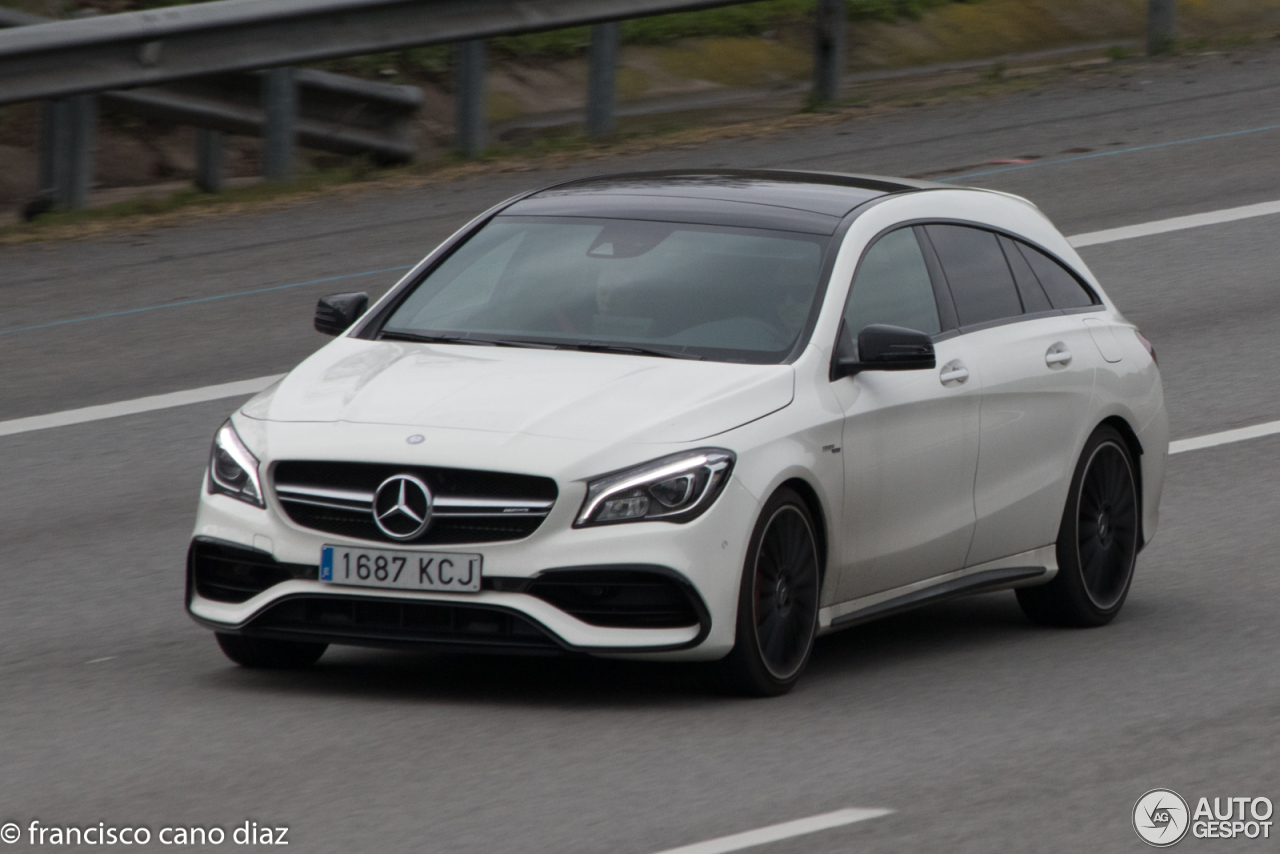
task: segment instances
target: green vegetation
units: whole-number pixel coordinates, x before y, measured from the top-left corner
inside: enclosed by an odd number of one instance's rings
[[[814,0],[764,0],[757,2],[697,11],[626,20],[622,25],[623,44],[664,45],[691,38],[757,37],[778,29],[807,24],[813,14]],[[442,45],[340,60],[325,64],[331,70],[364,76],[400,77],[443,79],[451,66],[452,48]],[[588,26],[489,39],[490,51],[499,56],[527,61],[570,58],[586,54],[591,33]],[[873,20],[891,23],[901,18],[917,19],[928,9],[978,0],[846,0],[850,21]]]
[[[814,0],[765,0],[756,2],[704,10],[634,19],[623,22],[622,39],[624,44],[667,44],[684,38],[737,37],[759,36],[779,27],[808,21],[814,9]],[[564,57],[577,55],[585,51],[589,43],[589,28],[582,27],[498,38],[491,41],[495,51],[515,57]],[[918,19],[925,10],[967,0],[846,0],[850,20],[879,20],[891,23],[901,17]]]

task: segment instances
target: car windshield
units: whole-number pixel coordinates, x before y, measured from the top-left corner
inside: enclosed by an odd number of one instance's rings
[[[577,348],[754,363],[778,363],[787,356],[805,326],[817,292],[827,236],[778,231],[662,222],[583,218],[497,217],[424,278],[382,326],[381,337]]]

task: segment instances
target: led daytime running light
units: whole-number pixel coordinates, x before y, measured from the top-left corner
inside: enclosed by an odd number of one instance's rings
[[[573,527],[646,521],[688,522],[700,515],[714,502],[726,484],[736,458],[730,450],[711,448],[677,454],[588,481],[587,495]],[[684,485],[669,485],[683,479]]]
[[[224,494],[258,507],[265,507],[258,473],[259,461],[245,446],[235,430],[230,419],[220,427],[215,436],[211,453],[208,475],[208,490],[210,494]],[[219,473],[219,465],[228,462],[237,467],[244,476],[244,482],[239,484],[228,480]]]

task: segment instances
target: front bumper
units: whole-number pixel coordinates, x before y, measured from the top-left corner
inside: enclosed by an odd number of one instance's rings
[[[385,647],[436,648],[539,652],[580,652],[598,655],[682,659],[716,659],[732,649],[739,582],[751,525],[759,508],[753,495],[732,480],[714,506],[689,524],[650,522],[573,530],[571,522],[581,501],[581,492],[566,487],[542,526],[531,537],[511,542],[449,545],[449,550],[483,553],[484,589],[474,594],[424,593],[333,585],[316,580],[315,569],[322,544],[367,545],[362,542],[299,527],[273,505],[264,510],[224,496],[203,494],[194,534],[197,541],[250,550],[285,569],[264,576],[239,597],[198,585],[189,559],[187,607],[194,620],[215,631],[269,637]],[[661,573],[686,592],[693,616],[689,625],[646,628],[603,625],[578,618],[562,600],[530,587],[539,581],[572,572],[635,573]]]

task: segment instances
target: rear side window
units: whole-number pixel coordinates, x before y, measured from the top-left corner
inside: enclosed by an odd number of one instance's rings
[[[1046,254],[1026,244],[1018,242],[1017,247],[1034,272],[1055,310],[1085,307],[1096,304],[1092,295],[1078,279],[1057,261]]]
[[[999,240],[1014,276],[1024,309],[1028,313],[1050,311],[1052,306],[1031,267],[1019,249],[1015,241],[1002,235]]]
[[[930,225],[925,227],[942,267],[954,301],[960,327],[1020,316],[1024,312],[1011,271],[994,233],[970,227],[951,225]]]
[[[878,240],[865,255],[855,277],[845,311],[846,327],[853,338],[865,327],[874,324],[888,324],[932,334],[941,332],[941,323],[927,266],[913,230],[909,227],[891,232]]]

